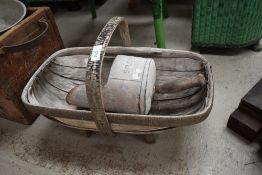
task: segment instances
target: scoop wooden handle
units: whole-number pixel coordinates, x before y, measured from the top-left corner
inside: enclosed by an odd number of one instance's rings
[[[189,79],[183,80],[171,80],[168,82],[161,84],[155,86],[155,92],[158,93],[173,93],[181,91],[195,87],[200,87],[204,85],[205,83],[205,78],[203,74],[198,74],[198,75]]]

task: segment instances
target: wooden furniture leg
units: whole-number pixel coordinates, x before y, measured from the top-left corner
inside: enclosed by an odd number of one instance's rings
[[[92,137],[90,136],[94,133],[91,131],[85,131],[87,137]]]
[[[154,134],[145,134],[144,137],[144,141],[149,144],[155,144],[156,143],[156,139]]]
[[[137,0],[128,0],[128,8],[131,9],[135,8],[137,5]]]
[[[89,3],[92,16],[92,19],[95,19],[97,17],[95,5],[95,0],[89,0]]]

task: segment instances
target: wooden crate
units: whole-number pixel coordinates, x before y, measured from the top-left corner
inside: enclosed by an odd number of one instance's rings
[[[1,117],[25,124],[29,124],[33,122],[39,114],[31,114],[25,109],[20,97],[23,89],[27,82],[38,67],[54,52],[63,48],[63,43],[51,11],[48,7],[42,7],[40,8],[28,8],[27,15],[20,23],[0,36],[0,61],[1,59],[0,70],[0,117]]]

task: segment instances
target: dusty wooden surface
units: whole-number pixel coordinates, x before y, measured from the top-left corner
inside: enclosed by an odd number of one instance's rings
[[[30,8],[25,19],[16,26],[12,28],[0,36],[0,58],[1,62],[0,71],[0,116],[8,119],[27,124],[31,123],[38,115],[30,114],[25,108],[20,99],[23,88],[34,72],[53,52],[63,48],[63,44],[51,12],[48,8]],[[37,44],[39,45],[33,45],[29,43],[20,49],[18,46],[14,47],[14,45],[19,45],[35,38],[43,31],[43,27],[38,23],[41,20],[48,24],[48,27],[45,36]]]

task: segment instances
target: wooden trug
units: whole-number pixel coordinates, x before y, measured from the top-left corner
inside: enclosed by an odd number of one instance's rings
[[[107,47],[114,30],[119,26],[120,28],[120,35],[123,40],[124,46],[130,46],[130,41],[128,27],[127,23],[123,17],[113,17],[106,25],[99,35],[95,46],[103,45],[97,61],[91,60],[90,55],[92,55],[92,47],[85,47],[69,48],[61,50],[53,54],[36,72],[29,81],[24,90],[22,96],[23,102],[30,111],[40,113],[49,118],[66,126],[82,130],[99,131],[104,134],[111,135],[115,133],[144,134],[151,134],[163,131],[167,129],[195,124],[200,122],[207,118],[211,110],[213,102],[213,83],[211,67],[208,63],[201,55],[186,51],[178,51],[174,50],[142,47]],[[155,106],[148,115],[119,113],[105,112],[103,102],[102,89],[114,58],[118,55],[128,55],[154,59],[156,64],[157,73],[156,84],[163,83],[171,79],[186,79],[194,77],[201,73],[205,76],[206,82],[204,86],[184,90],[178,93],[162,94],[156,93],[152,102]],[[65,97],[71,89],[80,84],[86,84],[87,96],[91,104],[91,111],[84,109],[77,108],[66,103]],[[169,103],[174,106],[169,109],[162,109],[159,105],[163,103]],[[86,69],[86,62],[88,63]]]

